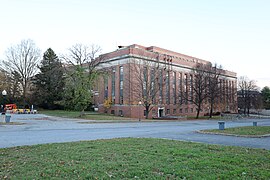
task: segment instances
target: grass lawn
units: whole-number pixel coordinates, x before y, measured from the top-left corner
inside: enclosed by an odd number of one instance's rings
[[[198,119],[210,119],[209,116],[199,116]],[[221,119],[221,117],[219,116],[212,116],[211,120],[212,119],[214,120]],[[193,120],[196,120],[196,116],[188,116],[187,119],[191,120],[195,119]]]
[[[224,129],[226,130],[211,129],[213,130],[202,130],[202,132],[206,132],[221,133],[227,134],[242,135],[263,135],[270,134],[270,126],[245,126],[243,127],[226,128]]]
[[[82,117],[80,117],[80,112],[78,111],[73,111],[55,110],[43,110],[38,112],[40,112],[40,113],[52,116],[62,117],[67,118],[81,118],[91,120],[121,120],[132,120],[130,121],[137,120],[135,121],[139,120],[134,118],[122,117],[113,115],[105,114],[94,112],[85,112],[85,115]],[[209,117],[207,116],[200,116],[199,119],[209,119]],[[187,119],[192,120],[197,118],[194,116],[189,116],[191,117],[187,117]],[[212,119],[220,119],[220,116],[213,116]],[[148,119],[149,121],[154,120],[152,119]],[[141,119],[144,120],[146,119]]]
[[[50,144],[9,148],[0,149],[0,179],[101,179],[196,179],[270,179],[270,151],[261,149],[255,149],[214,145],[159,139],[145,139],[125,138],[123,139],[101,140],[54,144]]]
[[[73,111],[55,110],[43,110],[38,112],[40,112],[40,113],[52,116],[62,117],[67,118],[79,118],[79,117],[84,119],[95,120],[133,120],[130,118],[117,116],[105,114],[103,114],[95,112],[85,112],[85,115],[82,117],[80,117],[80,112],[78,111]]]

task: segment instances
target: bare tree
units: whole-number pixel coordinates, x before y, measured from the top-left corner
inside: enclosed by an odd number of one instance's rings
[[[88,67],[87,68],[88,74],[92,74],[93,72],[96,68],[101,62],[103,58],[97,56],[99,56],[101,52],[101,47],[97,45],[93,44],[89,46],[87,45],[80,44],[76,44],[67,50],[69,51],[68,55],[67,55],[61,58],[66,62],[66,63],[72,66]]]
[[[10,47],[6,52],[6,60],[3,60],[2,67],[5,71],[7,71],[12,77],[12,72],[16,72],[17,76],[20,76],[20,78],[15,77],[19,80],[22,90],[22,96],[25,102],[27,91],[31,82],[30,79],[34,76],[37,71],[37,65],[40,61],[41,53],[40,49],[36,47],[35,43],[31,40],[29,39],[27,40],[22,40],[20,44],[13,46]]]
[[[9,77],[6,71],[2,70],[0,70],[0,89],[3,90],[5,89],[6,91],[10,92],[9,90],[10,88]]]
[[[262,95],[259,91],[255,91],[253,94],[252,102],[254,109],[257,111],[258,115],[261,110],[262,112],[263,106],[263,99]]]
[[[161,62],[161,58],[159,54],[154,54],[150,59],[148,55],[148,59],[144,59],[147,55],[143,58],[137,58],[135,59],[133,63],[132,70],[133,76],[132,81],[134,81],[133,91],[135,96],[135,99],[137,99],[142,102],[142,104],[145,108],[146,115],[146,119],[150,118],[149,117],[149,112],[151,111],[155,104],[158,104],[159,102],[163,97],[159,95],[160,90],[161,92],[164,86],[165,86],[165,82],[166,76],[170,71],[170,62],[166,60]],[[145,55],[141,54],[142,57]]]
[[[239,79],[238,83],[239,101],[239,107],[244,110],[244,114],[248,114],[249,116],[251,106],[252,104],[253,93],[258,91],[258,88],[254,80],[251,80],[244,76],[241,76]]]
[[[100,47],[96,45],[89,46],[81,44],[77,44],[69,48],[69,52],[66,56],[62,57],[62,58],[68,66],[65,67],[66,71],[67,78],[66,80],[65,97],[64,97],[66,101],[65,104],[67,108],[72,109],[79,110],[83,112],[91,102],[91,91],[94,86],[94,81],[98,74],[97,68],[101,63],[103,59],[102,57],[98,56],[101,51]]]
[[[178,92],[182,95],[181,97],[186,101],[190,102],[196,106],[196,112],[197,110],[196,117],[197,119],[203,107],[203,102],[208,98],[208,94],[207,90],[209,82],[209,81],[206,80],[209,79],[209,72],[211,69],[211,64],[205,64],[197,63],[193,70],[192,77],[193,75],[193,79],[188,84],[189,87],[190,85],[190,92],[188,92],[185,89],[187,89],[187,86],[186,88],[180,88],[180,92]],[[183,89],[186,91],[185,93],[181,92],[183,91]]]
[[[8,78],[9,90],[10,97],[12,100],[19,99],[19,98],[21,94],[20,82],[21,78],[20,74],[16,71],[14,71],[10,74],[9,74]]]
[[[208,77],[209,82],[208,83],[207,93],[210,107],[209,117],[212,118],[214,105],[218,100],[218,99],[221,95],[221,92],[220,87],[221,89],[220,82],[221,82],[220,79],[222,68],[221,66],[218,67],[216,63],[214,66],[209,69],[208,74],[209,74]]]

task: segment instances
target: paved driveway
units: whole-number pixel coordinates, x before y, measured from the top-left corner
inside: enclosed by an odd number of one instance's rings
[[[148,122],[100,123],[87,120],[69,119],[65,119],[46,116],[41,114],[31,115],[26,114],[24,115],[13,114],[11,118],[12,123],[13,122],[27,123],[22,125],[0,125],[0,148],[27,145],[61,142],[65,142],[85,140],[106,139],[124,137],[138,137],[161,138],[180,140],[199,142],[213,144],[217,144],[237,146],[242,146],[258,148],[262,148],[270,150],[270,137],[260,138],[250,138],[227,136],[217,135],[201,134],[194,132],[197,130],[218,128],[218,121],[214,120],[175,121],[171,122]],[[245,126],[252,125],[253,119],[246,120],[226,121],[226,127]],[[270,126],[270,119],[262,119],[258,120],[257,119],[258,125],[266,125]],[[94,123],[84,124],[79,122],[92,122]]]

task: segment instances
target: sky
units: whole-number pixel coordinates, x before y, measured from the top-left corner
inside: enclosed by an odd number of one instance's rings
[[[250,79],[256,81],[259,87],[270,86],[270,0],[149,0],[28,0],[0,0],[0,59],[5,59],[5,51],[13,45],[19,44],[22,39],[32,39],[44,53],[50,47],[59,55],[65,54],[68,48],[77,43],[89,44],[98,44],[104,53],[116,50],[118,45],[124,45],[139,44],[145,46],[156,46],[216,63],[225,69],[236,72],[238,76],[246,76]]]

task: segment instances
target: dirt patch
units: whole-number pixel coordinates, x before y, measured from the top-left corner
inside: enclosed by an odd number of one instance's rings
[[[4,123],[6,122],[0,122],[0,125],[23,125],[27,123],[14,122]]]

